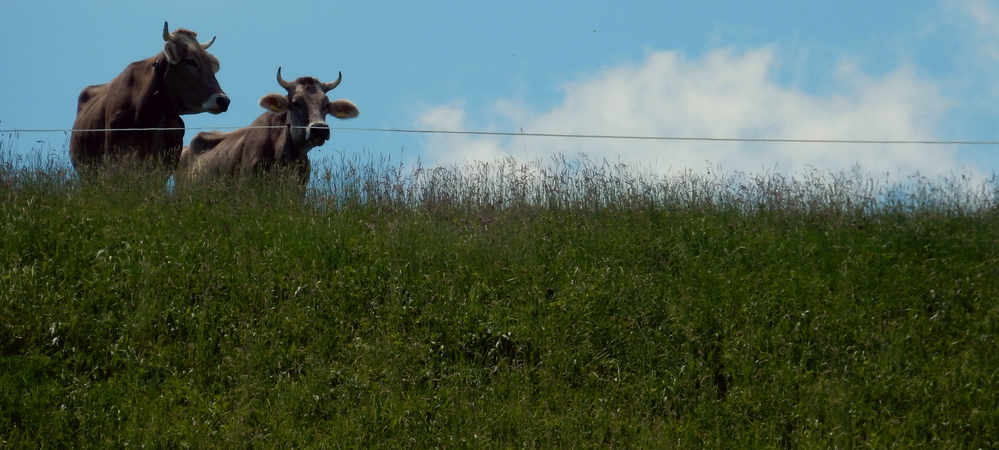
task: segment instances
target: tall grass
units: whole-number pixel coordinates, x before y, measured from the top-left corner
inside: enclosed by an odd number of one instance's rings
[[[0,446],[83,446],[608,447],[994,447],[999,445],[999,305],[999,236],[994,179],[977,185],[965,177],[881,179],[862,173],[764,174],[689,172],[665,176],[641,173],[619,164],[559,158],[537,162],[506,160],[434,168],[412,167],[376,157],[343,158],[320,164],[306,193],[280,180],[234,182],[170,191],[146,175],[124,172],[82,184],[65,167],[21,164],[8,155],[0,168]]]
[[[606,161],[593,162],[585,158],[570,160],[558,154],[549,161],[522,161],[512,158],[493,161],[474,161],[459,165],[425,168],[418,162],[412,167],[383,158],[341,156],[337,159],[326,159],[313,177],[314,196],[332,206],[376,205],[422,209],[447,208],[469,210],[499,210],[524,207],[573,210],[692,209],[704,208],[750,213],[765,211],[780,211],[807,214],[855,215],[897,213],[977,214],[995,208],[999,184],[999,179],[976,180],[962,173],[934,178],[913,174],[901,179],[890,174],[874,175],[857,168],[847,172],[826,172],[816,169],[790,176],[779,172],[757,174],[719,171],[696,172],[689,170],[674,174],[656,174],[639,172],[623,164]]]

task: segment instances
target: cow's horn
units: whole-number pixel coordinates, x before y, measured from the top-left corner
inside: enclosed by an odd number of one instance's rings
[[[165,20],[164,24],[163,33],[163,37],[164,41],[169,41],[172,37],[171,33],[168,30],[168,24]]]
[[[205,50],[207,50],[214,42],[216,38],[214,35],[213,38],[207,43],[200,43],[201,48]]]
[[[338,71],[338,78],[334,82],[328,83],[321,83],[322,88],[324,92],[328,92],[338,86],[342,80],[342,73]]]
[[[287,90],[291,91],[294,87],[294,84],[292,83],[287,82],[282,78],[281,73],[281,68],[280,65],[277,71],[277,80],[279,84]]]

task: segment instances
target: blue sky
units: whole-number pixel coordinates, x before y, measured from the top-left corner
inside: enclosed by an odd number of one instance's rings
[[[202,40],[219,37],[210,51],[222,61],[218,79],[233,101],[227,114],[184,116],[188,127],[246,126],[260,113],[259,97],[280,90],[273,78],[279,64],[287,78],[310,75],[329,80],[342,70],[344,81],[330,96],[355,101],[361,112],[359,119],[334,123],[334,139],[310,153],[313,159],[364,154],[441,164],[509,156],[541,160],[556,152],[622,161],[653,172],[717,166],[733,170],[842,170],[855,164],[872,171],[969,172],[981,176],[999,169],[999,147],[913,147],[600,141],[376,133],[339,130],[335,126],[495,130],[726,137],[833,138],[926,138],[996,140],[999,92],[999,3],[981,0],[800,2],[794,1],[750,2],[403,2],[269,1],[219,2],[177,0],[166,2],[7,0],[0,22],[0,54],[6,68],[0,74],[0,128],[69,128],[73,124],[76,97],[84,86],[109,81],[129,63],[162,51],[161,23],[197,30]],[[22,134],[15,139],[16,151],[25,155],[45,147],[64,152],[65,135]]]

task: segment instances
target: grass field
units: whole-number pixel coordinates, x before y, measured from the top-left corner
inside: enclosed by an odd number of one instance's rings
[[[334,160],[305,196],[278,183],[248,183],[169,192],[126,174],[84,187],[56,165],[22,168],[7,158],[0,173],[0,447],[179,446],[510,447],[921,447],[974,448],[999,446],[999,215],[995,180],[977,188],[961,177],[933,180],[912,177],[896,183],[856,174],[640,176],[619,165],[557,159],[546,165],[503,161],[437,169],[411,169],[381,161]]]

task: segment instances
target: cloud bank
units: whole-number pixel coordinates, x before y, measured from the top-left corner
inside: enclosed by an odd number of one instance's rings
[[[994,61],[999,61],[999,11],[986,0],[970,0],[958,3],[960,10],[969,17],[975,26],[976,36],[979,42],[979,51],[985,56]]]
[[[417,119],[420,127],[444,130],[487,129],[536,132],[732,138],[873,139],[924,139],[937,137],[936,128],[949,103],[932,81],[921,78],[911,67],[902,66],[882,75],[865,74],[847,60],[831,65],[833,88],[819,95],[780,84],[775,74],[779,61],[771,47],[743,51],[717,49],[692,59],[673,51],[651,51],[639,62],[608,68],[562,85],[560,102],[544,111],[512,98],[499,98],[485,111],[470,111],[461,101],[428,107]],[[875,173],[934,174],[969,170],[958,162],[955,148],[943,146],[636,141],[451,135],[432,135],[427,138],[425,155],[433,163],[451,163],[472,160],[489,161],[508,156],[531,160],[545,160],[558,153],[573,157],[583,153],[590,159],[620,161],[646,171],[661,173],[719,167],[726,170],[793,172],[809,168],[836,171],[859,167]]]

